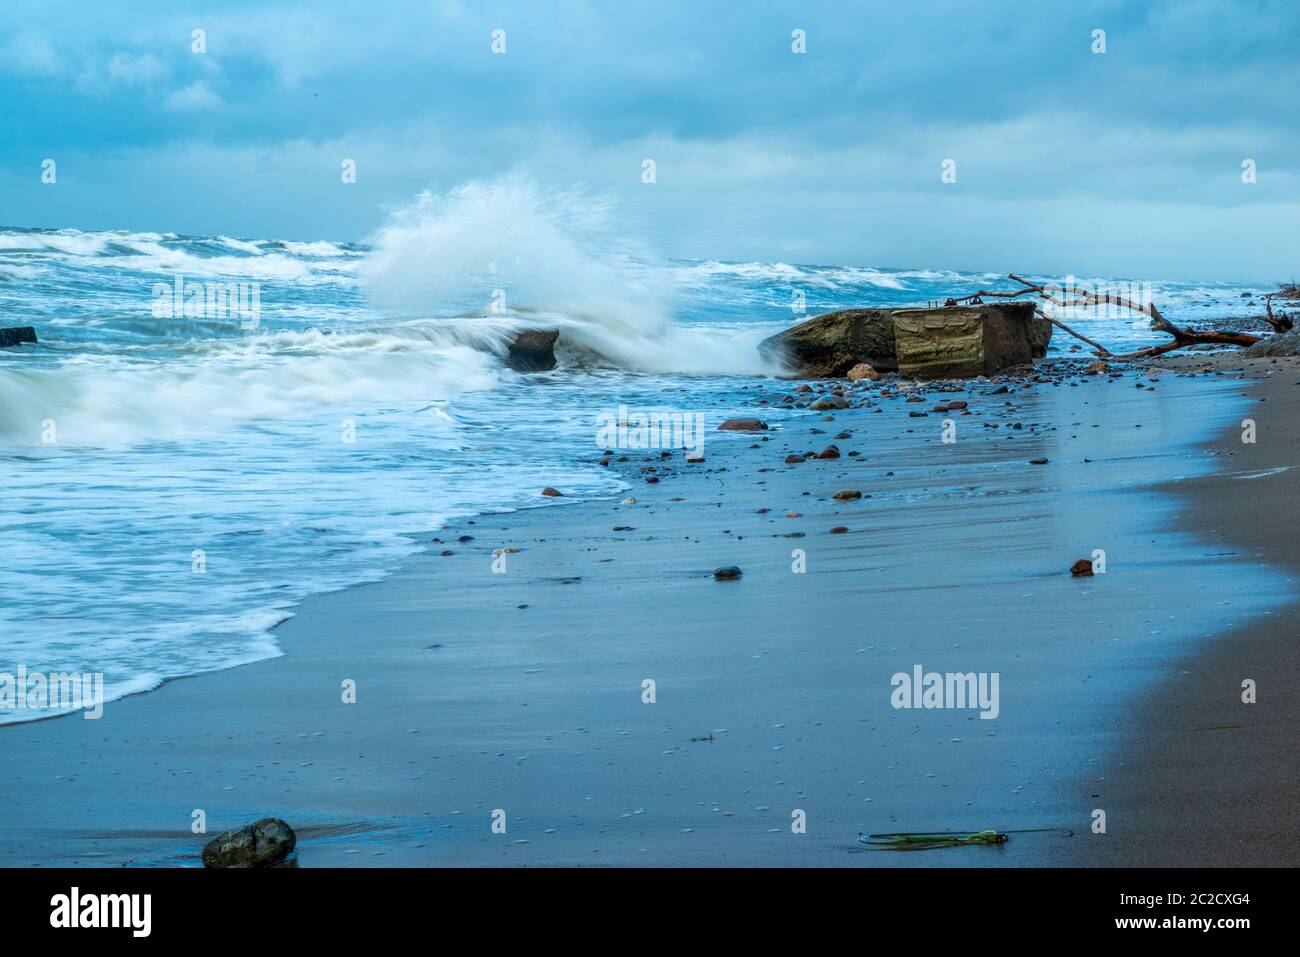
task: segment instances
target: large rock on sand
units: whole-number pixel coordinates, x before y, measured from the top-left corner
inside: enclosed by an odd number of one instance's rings
[[[993,375],[1010,367],[1032,364],[1037,347],[1046,350],[1046,344],[1033,329],[1035,304],[1031,302],[1010,302],[993,305],[954,306],[931,309],[898,310],[894,314],[895,336],[899,371],[902,375],[919,378],[968,378]]]
[[[34,327],[27,326],[25,327],[12,327],[0,328],[0,348],[14,347],[24,343],[38,343]]]
[[[1252,357],[1262,357],[1295,356],[1300,355],[1300,330],[1293,330],[1288,332],[1271,336],[1243,350],[1244,355]]]
[[[238,827],[218,834],[202,850],[202,860],[205,868],[251,868],[272,866],[281,862],[293,851],[296,845],[296,836],[286,822],[277,818],[264,818],[248,826]]]
[[[806,377],[841,377],[863,362],[880,371],[893,371],[898,368],[894,340],[894,323],[891,311],[878,309],[846,309],[817,316],[762,341],[757,348],[765,360]]]
[[[558,330],[526,330],[516,334],[507,344],[506,363],[514,371],[525,372],[549,371],[555,368],[556,362],[554,347],[559,335]]]
[[[847,309],[818,316],[759,343],[760,355],[802,376],[868,378],[867,369],[879,372],[897,371],[905,376],[919,378],[962,378],[993,374],[1013,366],[1029,364],[1046,354],[1053,326],[1035,314],[1035,304],[1029,301],[919,309]]]

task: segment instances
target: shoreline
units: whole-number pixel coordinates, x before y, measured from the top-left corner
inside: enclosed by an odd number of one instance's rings
[[[1300,719],[1300,661],[1288,650],[1300,628],[1300,604],[1295,597],[1254,623],[1215,633],[1191,647],[1159,695],[1132,706],[1141,734],[1104,775],[1076,782],[1079,793],[1108,811],[1108,832],[1085,845],[1080,864],[1107,867],[1294,867],[1300,860],[1300,838],[1293,795],[1300,789],[1300,770],[1294,760],[1295,729]],[[1296,458],[1300,404],[1300,364],[1290,359],[1253,359],[1226,352],[1210,359],[1211,368],[1238,375],[1251,398],[1246,416],[1257,421],[1256,443],[1243,443],[1241,425],[1231,424],[1202,446],[1219,464],[1214,473],[1161,487],[1180,503],[1183,515],[1194,516],[1198,535],[1217,546],[1232,549],[1285,573],[1288,592],[1295,596],[1300,554],[1286,511],[1300,494],[1300,462]],[[1182,356],[1163,362],[1177,371],[1201,367],[1206,357]],[[1257,704],[1244,704],[1242,681],[1248,678],[1257,682]]]
[[[477,516],[435,533],[438,538],[475,537],[412,555],[392,577],[311,598],[276,630],[282,656],[180,680],[112,703],[101,722],[38,722],[0,727],[25,763],[15,789],[27,799],[9,813],[33,826],[6,828],[3,862],[194,864],[204,838],[189,831],[192,809],[204,809],[210,833],[273,813],[299,829],[303,864],[764,864],[958,866],[1083,862],[1087,817],[1062,782],[1095,782],[1086,750],[1069,738],[1090,729],[1050,710],[1059,699],[1092,701],[1077,642],[1102,658],[1114,632],[1147,595],[1088,601],[1083,590],[1121,580],[1122,562],[1092,584],[1061,575],[1097,523],[1122,537],[1123,519],[1157,524],[1169,505],[1149,491],[1151,464],[1143,456],[1038,472],[1023,463],[1055,441],[1061,411],[1105,421],[1114,411],[1136,429],[1145,410],[1119,392],[1135,375],[1115,382],[1080,382],[1081,407],[1043,389],[997,396],[986,383],[959,391],[981,418],[1012,398],[1044,421],[994,437],[990,428],[946,461],[915,434],[939,429],[939,416],[909,420],[901,402],[838,412],[830,423],[810,412],[767,434],[711,437],[703,465],[627,452],[634,507],[603,500]],[[887,676],[904,662],[941,665],[952,641],[875,635],[873,618],[905,630],[920,601],[941,635],[948,628],[1022,689],[1027,704],[996,722],[1011,744],[952,737],[980,732],[970,715],[943,715],[943,733],[887,706]],[[858,830],[1037,826],[1073,829],[1072,839],[1026,838],[1006,850],[867,856],[854,842]],[[1203,655],[1200,640],[1174,637],[1143,646],[1140,670],[1147,681],[1177,659]],[[1098,619],[1063,648],[1027,642],[1053,633],[1057,595]],[[1000,549],[991,538],[1006,520],[1073,541]],[[1024,635],[994,635],[969,623],[1012,602],[1024,607]],[[1130,718],[1143,678],[1115,673],[1102,698]],[[845,458],[783,466],[786,450],[820,450],[842,429]],[[1077,510],[1066,478],[1102,470],[1105,487]],[[1194,382],[1180,399],[1213,416],[1213,388]],[[507,545],[522,574],[493,575],[488,552]],[[828,571],[788,579],[793,546]],[[712,582],[711,568],[736,562],[746,570],[741,582]],[[834,503],[829,492],[848,483],[870,493],[860,503]],[[1203,569],[1207,581],[1261,577],[1233,566]],[[789,809],[807,804],[808,834],[791,837]],[[505,805],[510,834],[492,835],[487,815]],[[661,697],[647,713],[640,683],[652,672]],[[1091,729],[1101,750],[1119,754],[1123,738]],[[1159,561],[1139,573],[1144,587],[1161,588]],[[339,683],[357,681],[357,705],[339,703]],[[1264,597],[1229,613],[1259,619]],[[658,483],[637,485],[642,467],[660,469]],[[1176,434],[1181,411],[1171,407],[1164,428]],[[774,397],[795,383],[759,382]],[[1105,391],[1107,411],[1082,410]],[[974,494],[958,482],[980,476]]]

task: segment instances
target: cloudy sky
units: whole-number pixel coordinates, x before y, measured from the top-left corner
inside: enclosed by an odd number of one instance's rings
[[[6,0],[0,35],[0,225],[147,230],[257,238],[362,239],[416,193],[519,172],[560,188],[580,187],[613,199],[627,228],[665,256],[1164,278],[1300,279],[1300,15],[1293,0],[1182,0],[1178,2],[830,2],[741,0],[549,0],[545,2],[214,2]],[[57,162],[57,184],[40,182],[44,159]],[[356,160],[357,183],[340,182],[345,159]],[[806,32],[806,54],[791,51],[795,29]],[[492,52],[492,31],[505,31],[505,54]],[[656,163],[656,183],[641,182],[645,159]],[[195,29],[206,31],[206,53],[192,52]],[[955,161],[956,182],[941,182],[943,161]],[[1255,161],[1256,182],[1242,182],[1244,160]],[[1093,53],[1095,30],[1105,30],[1105,53]]]

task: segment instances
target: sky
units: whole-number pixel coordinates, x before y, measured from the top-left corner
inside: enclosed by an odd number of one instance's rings
[[[1179,279],[1278,281],[1300,277],[1300,11],[1295,0],[849,2],[733,0],[551,0],[547,2],[242,2],[5,0],[0,32],[0,225],[134,230],[260,238],[362,240],[417,194],[521,173],[555,188],[586,190],[611,202],[628,232],[664,257]],[[343,161],[355,161],[356,182],[343,183]],[[55,183],[41,182],[47,159],[55,160]],[[654,160],[654,183],[643,182],[644,160]],[[795,30],[803,31],[806,52],[795,52]],[[504,31],[504,52],[492,51],[497,30]]]

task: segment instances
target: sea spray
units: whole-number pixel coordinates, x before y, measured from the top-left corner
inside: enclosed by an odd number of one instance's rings
[[[561,348],[583,353],[600,363],[633,370],[678,373],[753,373],[761,369],[755,349],[761,330],[713,330],[709,333],[675,323],[674,312],[681,307],[677,271],[653,254],[631,226],[616,219],[611,201],[576,190],[547,189],[520,174],[461,186],[440,197],[424,191],[408,206],[397,210],[368,240],[373,250],[359,267],[359,276],[373,304],[393,314],[409,318],[483,316],[511,319],[517,328],[559,328]]]

